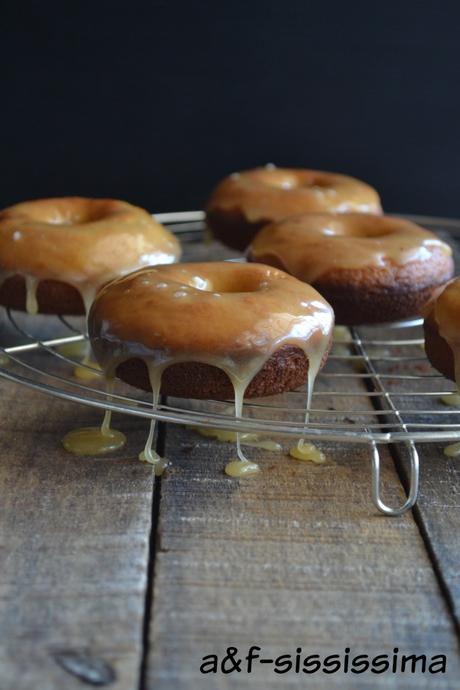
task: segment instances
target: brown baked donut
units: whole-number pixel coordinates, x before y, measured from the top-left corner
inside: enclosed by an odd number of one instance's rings
[[[251,244],[248,254],[249,260],[275,266],[314,286],[333,307],[337,323],[347,325],[393,321],[415,316],[430,299],[437,288],[451,278],[453,271],[452,253],[450,247],[430,232],[406,220],[384,216],[351,214],[308,214],[288,219],[263,228]]]
[[[445,286],[425,308],[424,330],[425,334],[425,349],[428,359],[435,368],[447,378],[457,382],[457,387],[460,387],[460,278],[456,278]]]
[[[314,289],[281,271],[267,266],[226,262],[181,264],[143,269],[111,283],[99,292],[89,313],[88,326],[93,352],[108,376],[116,374],[131,385],[148,390],[160,385],[164,394],[182,397],[225,399],[270,395],[300,387],[311,374],[312,379],[325,361],[330,346],[333,323],[333,310]]]
[[[364,182],[342,174],[303,169],[285,169],[269,166],[232,174],[223,180],[212,193],[207,203],[206,210],[207,224],[214,236],[228,246],[243,251],[263,225],[295,215],[313,212],[356,212],[380,214],[382,210],[377,192]]]
[[[114,278],[146,265],[175,262],[180,256],[180,246],[176,238],[147,212],[126,202],[109,199],[91,199],[76,197],[65,197],[19,203],[0,212],[0,304],[15,309],[54,314],[84,314],[99,288]]]

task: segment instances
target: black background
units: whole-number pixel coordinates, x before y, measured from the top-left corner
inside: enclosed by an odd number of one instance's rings
[[[268,162],[346,172],[365,179],[380,190],[386,210],[460,217],[460,3],[428,2],[335,2],[235,0],[223,3],[217,0],[129,2],[35,2],[3,1],[0,34],[1,82],[0,130],[2,178],[0,199],[1,207],[26,198],[72,194],[120,197],[157,211],[201,208],[214,182],[229,172]]]

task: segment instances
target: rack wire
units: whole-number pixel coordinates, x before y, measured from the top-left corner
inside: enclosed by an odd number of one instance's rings
[[[388,515],[400,515],[416,503],[419,480],[419,464],[416,443],[460,441],[460,408],[444,405],[442,398],[455,390],[455,386],[432,368],[426,359],[423,348],[423,333],[420,320],[339,330],[326,366],[318,377],[308,422],[305,426],[305,389],[264,399],[245,401],[243,418],[234,417],[231,401],[198,401],[169,398],[153,407],[150,397],[119,381],[110,395],[106,391],[103,375],[96,367],[63,350],[62,346],[87,341],[85,319],[71,317],[33,316],[4,309],[0,319],[0,377],[60,398],[106,410],[190,426],[328,442],[369,444],[371,451],[373,501],[379,510]],[[380,466],[379,445],[401,443],[407,447],[410,460],[410,485],[407,499],[401,507],[388,507],[380,496]],[[184,249],[184,260],[202,260],[206,257],[240,260],[218,243],[204,244],[203,212],[156,214],[157,219],[179,235]],[[444,237],[456,251],[460,233],[460,221],[416,216],[407,216]],[[84,381],[74,376],[76,366],[92,378]]]

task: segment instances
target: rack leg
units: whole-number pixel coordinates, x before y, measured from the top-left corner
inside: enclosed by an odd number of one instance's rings
[[[419,457],[415,446],[411,441],[408,445],[410,457],[410,481],[409,494],[404,504],[398,508],[393,508],[385,504],[382,499],[380,493],[380,457],[377,444],[372,441],[372,497],[374,504],[379,511],[385,515],[395,517],[400,516],[415,505],[418,496],[419,486]]]

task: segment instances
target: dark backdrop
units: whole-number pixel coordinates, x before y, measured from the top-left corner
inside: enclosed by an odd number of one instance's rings
[[[218,0],[121,2],[39,2],[4,0],[0,24],[1,116],[1,206],[26,198],[71,194],[121,197],[157,211],[200,208],[214,182],[229,172],[269,162],[347,172],[367,180],[380,190],[386,210],[460,216],[459,172],[460,164],[460,3],[411,1],[365,2],[290,0],[235,0],[223,3]]]

